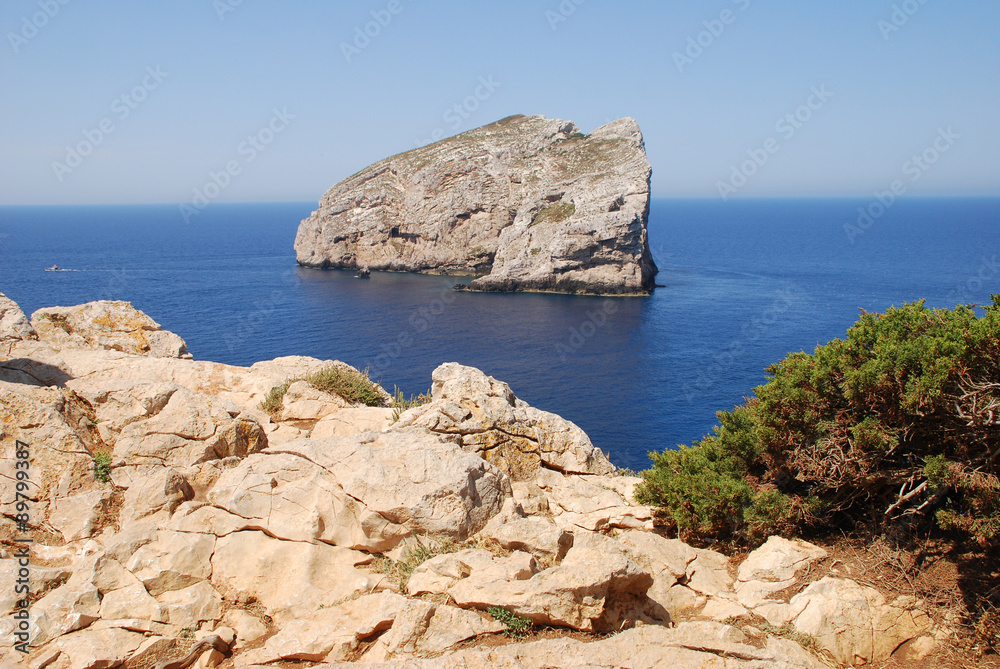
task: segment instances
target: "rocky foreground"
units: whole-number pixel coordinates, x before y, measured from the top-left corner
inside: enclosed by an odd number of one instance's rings
[[[516,116],[377,162],[331,188],[321,199],[318,209],[300,225],[294,246],[299,264],[307,267],[403,271],[476,276],[467,289],[487,291],[542,291],[607,294],[644,294],[650,292],[657,269],[650,253],[647,235],[651,170],[638,124],[631,118],[618,119],[584,136],[573,122],[539,116]]]
[[[5,666],[58,669],[179,666],[168,662],[199,655],[204,667],[316,663],[365,667],[626,667],[808,669],[920,658],[945,636],[912,599],[890,598],[847,577],[819,546],[774,537],[736,566],[721,554],[656,534],[652,510],[631,500],[638,479],[620,475],[577,425],[523,403],[506,385],[472,368],[448,362],[434,371],[431,402],[395,414],[386,394],[378,406],[357,405],[300,380],[343,363],[300,357],[281,358],[244,368],[189,359],[183,341],[125,302],[106,302],[37,311],[30,321],[0,293],[0,416],[4,518],[0,527],[0,652]],[[14,492],[25,450],[30,454],[29,502],[18,508]],[[30,602],[15,592],[28,547]],[[274,388],[287,388],[276,407],[259,408]],[[19,631],[30,636],[30,654],[15,649]],[[535,631],[515,631],[525,618]],[[29,624],[16,616],[28,606]]]

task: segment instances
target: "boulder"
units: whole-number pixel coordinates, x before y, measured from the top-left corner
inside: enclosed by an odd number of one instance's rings
[[[100,612],[100,618],[107,620],[120,619],[139,618],[157,622],[170,622],[162,606],[147,591],[140,582],[135,584],[106,593],[101,601]]]
[[[161,609],[165,615],[165,622],[184,628],[196,628],[201,622],[219,620],[223,614],[222,598],[208,581],[202,581],[195,584],[179,590],[168,591],[159,595],[157,599]]]
[[[925,612],[916,607],[913,598],[901,597],[891,603],[875,589],[848,579],[834,578],[827,576],[811,584],[785,604],[770,604],[754,609],[774,625],[792,624],[794,629],[815,639],[819,647],[829,652],[839,662],[845,665],[856,665],[887,660],[899,648],[910,641],[925,636],[932,628],[932,622]]]
[[[231,457],[242,458],[248,455],[262,451],[267,447],[269,442],[266,432],[257,420],[247,415],[241,414],[231,421],[222,423],[218,428],[212,440],[211,447],[218,459],[223,459]]]
[[[448,589],[448,593],[460,607],[484,609],[493,606],[500,606],[537,624],[563,626],[583,631],[609,631],[625,623],[621,616],[652,584],[652,576],[620,553],[573,546],[560,565],[540,572],[526,579],[509,579],[503,574],[477,570]]]
[[[411,575],[406,588],[409,594],[415,596],[427,594],[447,594],[452,586],[474,574],[481,580],[515,581],[528,579],[540,571],[538,564],[528,553],[516,552],[507,557],[497,557],[482,549],[467,549],[458,552],[438,555],[429,559],[416,567]]]
[[[223,474],[208,496],[212,504],[250,521],[274,536],[301,541],[321,541],[351,548],[385,552],[394,548],[402,539],[417,533],[463,540],[481,529],[510,495],[510,483],[500,471],[473,455],[431,433],[419,429],[407,432],[369,433],[341,439],[295,441],[247,458],[237,467]]]
[[[503,632],[505,628],[503,624],[482,614],[446,605],[438,605],[422,600],[408,600],[393,622],[392,627],[386,634],[382,635],[362,657],[364,662],[385,662],[395,657],[403,658],[441,653],[464,641],[483,635]]]
[[[653,530],[653,508],[636,505],[630,495],[635,485],[624,477],[608,476],[562,476],[557,472],[540,470],[535,477],[535,482],[545,494],[547,501],[546,506],[555,523],[568,531],[584,530],[591,532],[615,529],[630,529]]]
[[[28,444],[32,471],[27,492],[36,501],[32,503],[32,516],[41,519],[47,516],[50,499],[92,491],[95,487],[93,460],[75,427],[69,423],[66,416],[68,400],[58,388],[40,387],[0,381],[0,470],[0,476],[9,481],[16,480],[16,462],[17,440]],[[9,518],[14,518],[16,513],[14,494],[9,494],[0,501],[0,509]]]
[[[312,614],[321,607],[327,607],[373,589],[377,584],[377,578],[355,567],[371,562],[371,556],[344,548],[320,544],[274,539],[258,531],[241,531],[219,538],[210,562],[212,586],[227,600],[242,602],[259,602],[276,621],[281,622]]]
[[[37,335],[24,313],[16,303],[0,292],[0,344],[8,342],[30,339],[37,339]]]
[[[390,628],[397,617],[407,604],[406,598],[393,593],[384,592],[360,597],[352,601],[305,615],[285,624],[277,634],[269,638],[262,648],[243,653],[237,659],[237,666],[264,664],[281,660],[293,661],[332,662],[344,660],[363,641]]]
[[[117,301],[98,301],[72,307],[49,307],[32,313],[31,323],[41,339],[57,350],[65,348],[82,348],[115,350],[137,355],[179,358],[188,356],[185,342],[174,333],[163,331],[157,323],[127,302]]]
[[[32,644],[40,645],[50,640],[73,631],[85,628],[100,617],[100,596],[96,587],[89,583],[81,582],[70,582],[47,594],[31,606],[31,624],[29,630]],[[10,634],[5,634],[4,639],[11,638]]]
[[[117,463],[132,465],[187,466],[218,458],[216,436],[220,429],[224,431],[232,427],[232,418],[241,412],[233,403],[209,395],[194,393],[182,388],[171,394],[167,404],[156,415],[144,420],[132,422],[122,429],[114,447],[114,457]]]
[[[822,548],[798,539],[790,540],[773,535],[763,545],[752,552],[739,567],[736,590],[740,603],[746,607],[753,608],[761,605],[773,594],[792,586],[813,565],[827,556],[827,552]]]
[[[648,294],[657,270],[649,250],[646,228],[651,170],[638,124],[631,118],[618,119],[584,136],[572,121],[519,115],[378,162],[331,188],[321,199],[318,210],[300,224],[294,246],[300,266],[481,275],[470,284],[474,290],[507,291],[524,290],[608,294]]]
[[[112,490],[98,490],[56,499],[50,510],[49,523],[61,533],[65,541],[71,542],[90,537],[98,528],[100,522],[107,512],[112,496]]]
[[[262,621],[260,617],[242,609],[230,609],[223,614],[222,622],[236,631],[237,637],[242,644],[249,644],[264,636],[268,633],[268,628]]]
[[[162,411],[173,394],[182,388],[178,385],[173,383],[137,381],[95,381],[87,377],[72,379],[65,384],[90,404],[96,416],[97,428],[102,440],[108,445],[113,445],[124,428],[131,423],[150,418]]]
[[[324,417],[316,423],[309,436],[316,439],[353,436],[370,431],[379,432],[385,430],[389,427],[393,412],[392,408],[368,407],[350,407],[341,409]]]
[[[0,560],[0,616],[5,616],[16,609],[18,601],[24,598],[24,593],[16,592],[18,573],[19,569],[18,560],[11,558]],[[52,590],[66,582],[73,573],[69,566],[45,567],[38,565],[32,565],[30,569],[29,594],[37,600],[40,594]]]
[[[160,467],[154,469],[144,476],[136,478],[126,490],[119,516],[119,523],[123,525],[162,513],[168,517],[183,502],[194,498],[194,491],[185,477],[173,468]]]
[[[168,591],[182,589],[201,581],[209,579],[212,575],[212,560],[216,547],[216,536],[209,534],[201,534],[160,530],[156,535],[155,540],[139,548],[124,565],[131,572],[141,581],[151,595],[156,596]]]
[[[617,541],[609,545],[609,539],[596,535],[584,535],[576,540],[583,545],[591,545],[598,541],[606,545],[604,550],[612,550],[615,544],[631,559],[653,575],[653,584],[646,593],[650,600],[659,605],[661,614],[674,621],[696,618],[724,621],[730,618],[746,616],[748,611],[738,602],[732,587],[734,581],[726,556],[710,550],[693,548],[676,539],[667,539],[652,533],[633,530],[617,535]]]
[[[573,535],[560,527],[548,519],[537,517],[527,517],[507,521],[494,528],[488,528],[481,534],[496,541],[502,548],[515,551],[524,551],[531,554],[545,565],[552,565],[562,559],[573,544]]]
[[[399,431],[420,427],[461,441],[463,448],[480,455],[504,471],[515,480],[525,480],[533,478],[541,465],[561,471],[602,474],[611,472],[613,467],[605,456],[578,426],[556,415],[533,408],[517,398],[508,385],[488,376],[479,370],[454,363],[445,363],[433,371],[432,402],[404,413],[392,429]]]
[[[119,666],[137,650],[144,639],[145,635],[120,628],[109,628],[105,629],[89,629],[66,635],[45,647],[34,666],[40,669],[47,666],[63,669],[110,669]]]
[[[546,493],[535,482],[515,481],[512,484],[513,499],[519,505],[526,516],[542,516],[551,517],[551,512]]]

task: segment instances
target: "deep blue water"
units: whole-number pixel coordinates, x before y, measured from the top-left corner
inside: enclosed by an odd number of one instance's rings
[[[186,340],[194,357],[241,365],[292,353],[338,359],[371,371],[390,391],[395,384],[410,394],[428,389],[432,370],[446,360],[473,365],[506,382],[527,402],[577,422],[617,465],[644,469],[647,451],[693,441],[712,430],[717,410],[733,406],[765,379],[764,368],[791,351],[808,350],[843,334],[862,309],[877,311],[923,297],[934,307],[989,301],[990,292],[1000,292],[1000,199],[912,199],[899,201],[850,244],[844,225],[854,223],[863,200],[761,200],[733,202],[659,199],[653,202],[649,225],[651,246],[661,270],[653,297],[616,299],[525,294],[513,295],[457,293],[449,290],[458,278],[375,273],[369,281],[355,280],[350,272],[297,269],[292,246],[297,224],[315,207],[314,203],[212,205],[186,225],[175,206],[57,207],[0,207],[0,289],[28,311],[101,299],[126,299]],[[79,272],[46,273],[43,268],[53,263]]]

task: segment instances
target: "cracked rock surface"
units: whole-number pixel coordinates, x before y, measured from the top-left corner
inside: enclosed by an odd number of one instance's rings
[[[0,501],[0,666],[58,669],[141,666],[185,656],[196,639],[231,628],[238,639],[230,666],[278,666],[309,661],[331,666],[401,667],[680,667],[750,669],[821,669],[830,663],[791,640],[755,629],[761,619],[812,638],[817,647],[844,666],[919,656],[932,650],[937,631],[916,601],[892,598],[824,569],[825,551],[809,543],[773,538],[735,567],[726,556],[657,534],[652,509],[634,503],[636,477],[617,476],[610,462],[577,425],[518,400],[508,385],[469,367],[446,362],[433,373],[432,401],[393,417],[391,407],[363,407],[301,381],[287,404],[269,414],[260,408],[270,391],[339,363],[294,356],[237,367],[108,346],[132,325],[154,322],[125,303],[64,308],[75,337],[60,327],[29,328],[0,293],[3,346],[0,350],[0,477],[16,481],[18,441],[30,449],[29,524],[18,529],[13,495]],[[12,647],[18,570],[13,537],[30,536],[31,653],[25,658]],[[520,618],[552,629],[540,638],[507,636],[507,624]]]

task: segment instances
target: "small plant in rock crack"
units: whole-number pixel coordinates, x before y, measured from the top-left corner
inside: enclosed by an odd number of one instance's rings
[[[487,612],[496,620],[505,626],[504,635],[521,638],[527,635],[532,625],[530,620],[515,614],[502,607],[495,606],[487,608]]]
[[[392,403],[393,411],[390,420],[390,425],[396,423],[399,419],[402,413],[411,408],[429,403],[432,399],[430,390],[417,396],[411,395],[408,400],[403,392],[395,385],[392,397]]]
[[[110,475],[112,458],[110,453],[102,451],[98,451],[93,454],[93,459],[95,470],[95,476],[99,482],[108,482],[112,479]]]

